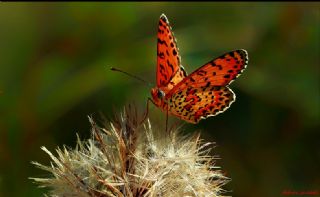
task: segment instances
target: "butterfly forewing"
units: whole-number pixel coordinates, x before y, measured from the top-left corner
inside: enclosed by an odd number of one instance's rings
[[[187,75],[183,69],[180,65],[180,58],[178,48],[172,31],[168,20],[164,14],[162,14],[159,21],[158,35],[157,46],[157,73],[156,75],[157,87],[161,88],[168,90],[172,88],[183,79]]]

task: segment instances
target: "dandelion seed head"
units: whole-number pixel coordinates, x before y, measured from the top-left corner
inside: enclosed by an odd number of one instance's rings
[[[82,141],[77,135],[77,146],[73,149],[69,149],[65,147],[56,149],[56,154],[52,153],[44,147],[40,148],[47,153],[51,159],[51,166],[46,166],[33,161],[33,164],[39,168],[51,173],[51,177],[45,178],[31,178],[42,187],[47,187],[51,189],[47,195],[52,197],[61,196],[95,196],[99,197],[110,196],[148,196],[213,196],[220,197],[224,191],[221,187],[229,181],[214,163],[215,157],[209,155],[212,143],[203,143],[199,135],[194,135],[190,136],[182,135],[179,129],[172,130],[170,135],[161,135],[153,129],[152,124],[148,118],[143,125],[139,123],[136,113],[133,108],[124,110],[114,121],[106,123],[103,127],[99,127],[91,117],[88,117],[92,127],[91,131],[92,135],[90,139]]]

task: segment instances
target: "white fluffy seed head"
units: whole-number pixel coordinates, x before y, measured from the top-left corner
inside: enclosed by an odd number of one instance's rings
[[[167,196],[220,196],[224,191],[221,187],[230,180],[222,174],[218,167],[214,165],[215,158],[209,155],[212,143],[202,143],[199,135],[187,136],[183,135],[177,130],[171,131],[170,135],[159,135],[153,128],[151,123],[148,119],[144,124],[140,124],[136,117],[126,110],[117,120],[106,124],[106,128],[100,128],[90,117],[89,120],[92,126],[92,138],[82,142],[78,137],[76,149],[69,149],[65,147],[56,149],[57,157],[44,147],[41,148],[50,156],[52,162],[50,166],[45,166],[36,162],[32,162],[39,168],[50,172],[52,176],[47,178],[31,178],[42,187],[48,187],[50,190],[48,196],[77,196],[90,197],[95,196],[99,197],[110,196]]]

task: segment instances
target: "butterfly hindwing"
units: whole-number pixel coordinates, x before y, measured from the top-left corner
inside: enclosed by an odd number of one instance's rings
[[[176,84],[182,80],[186,75],[184,70],[180,65],[180,58],[178,48],[172,31],[168,20],[164,14],[162,14],[159,21],[158,33],[157,50],[157,71],[156,75],[157,87],[162,87],[166,89],[170,89]]]
[[[168,109],[170,113],[188,122],[193,123],[198,123],[202,119],[206,118],[210,116],[214,116],[226,110],[235,100],[235,96],[231,89],[227,87],[215,86],[211,86],[209,87],[197,88],[193,87],[189,87],[176,93],[172,95],[172,97],[168,99]]]
[[[248,56],[246,51],[242,49],[236,50],[225,54],[209,62],[203,66],[196,70],[185,78],[178,84],[167,94],[167,98],[171,97],[171,95],[175,93],[183,90],[189,87],[193,87],[196,88],[200,87],[221,86],[225,86],[230,84],[233,80],[239,76],[246,67],[248,62]]]

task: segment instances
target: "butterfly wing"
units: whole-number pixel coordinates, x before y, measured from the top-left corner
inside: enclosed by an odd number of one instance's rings
[[[214,116],[225,111],[235,100],[235,95],[229,87],[211,86],[202,88],[189,87],[174,94],[172,96],[168,101],[169,112],[174,115],[188,122],[193,123],[198,123],[202,119],[204,119],[210,116]]]
[[[169,91],[184,78],[186,77],[186,73],[183,68],[180,64],[180,58],[178,48],[172,31],[168,20],[164,14],[162,14],[159,21],[157,48],[157,71],[156,75],[157,87],[162,88],[165,93],[169,92]]]
[[[214,116],[225,111],[235,100],[235,95],[229,87],[227,87],[233,80],[239,76],[246,67],[248,62],[248,53],[244,50],[237,50],[225,54],[206,64],[195,71],[178,83],[166,96],[169,112],[178,117],[191,123],[197,123],[202,119],[204,119],[210,116]]]
[[[177,84],[166,96],[167,100],[174,94],[183,90],[187,89],[188,87],[199,88],[215,86],[224,86],[228,85],[235,79],[239,76],[246,67],[248,63],[248,55],[246,51],[242,49],[236,50],[225,54],[209,62],[203,66],[196,70]]]

